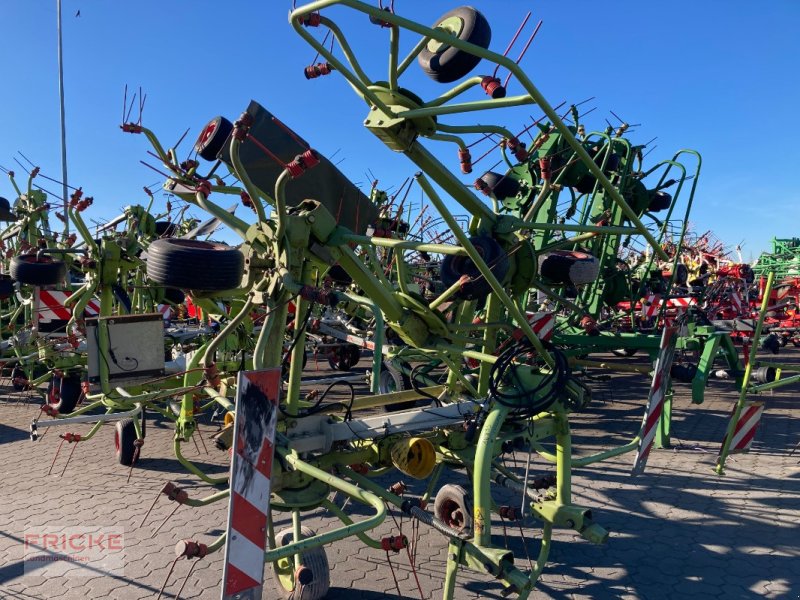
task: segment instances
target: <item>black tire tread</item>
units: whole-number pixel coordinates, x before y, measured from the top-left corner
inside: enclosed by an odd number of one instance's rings
[[[244,256],[237,248],[229,247],[214,243],[174,238],[163,238],[155,241],[148,247],[147,274],[152,281],[164,286],[182,289],[209,291],[222,291],[234,289],[240,285],[244,267]]]
[[[36,253],[29,253],[16,256],[11,259],[9,267],[9,273],[12,279],[24,284],[40,286],[55,285],[63,282],[66,275],[66,266],[64,262],[53,260],[48,257],[44,257],[37,259]]]

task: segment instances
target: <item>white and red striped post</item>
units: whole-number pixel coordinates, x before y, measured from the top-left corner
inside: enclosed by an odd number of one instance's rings
[[[261,600],[264,574],[264,557],[267,541],[267,525],[271,487],[270,480],[274,449],[281,372],[279,367],[264,370],[239,373],[230,478],[230,496],[222,590],[222,600]]]
[[[544,341],[550,341],[553,335],[555,323],[556,321],[555,312],[551,311],[543,311],[539,312],[528,312],[527,315],[529,323],[537,337]]]
[[[665,399],[671,383],[670,372],[674,357],[676,344],[678,337],[678,326],[664,328],[660,344],[647,404],[639,435],[639,443],[631,474],[637,475],[643,472],[651,449],[653,445],[664,407]]]
[[[763,402],[751,402],[744,405],[743,409],[739,412],[737,420],[736,406],[733,407],[731,418],[736,420],[728,450],[726,454],[749,451],[760,423],[764,408]],[[727,432],[722,441],[719,454],[720,460],[725,449],[726,443],[728,437]]]
[[[37,327],[45,324],[47,333],[64,328],[72,316],[72,308],[65,306],[65,302],[73,293],[69,290],[47,290],[36,286],[34,294],[34,307]],[[84,316],[89,317],[98,316],[100,312],[100,301],[93,297],[87,304],[84,310]],[[62,333],[66,335],[65,329]]]
[[[651,318],[656,316],[661,306],[661,298],[657,295],[649,295],[643,299],[641,303],[641,313],[643,318]]]

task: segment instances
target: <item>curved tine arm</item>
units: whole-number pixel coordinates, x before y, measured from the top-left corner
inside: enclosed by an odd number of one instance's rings
[[[253,296],[249,295],[241,309],[228,323],[209,343],[204,353],[200,363],[203,368],[209,367],[212,358],[217,349],[221,346],[223,342],[239,325],[248,316],[253,304]]]
[[[190,461],[184,457],[181,451],[181,439],[177,436],[174,437],[173,444],[174,452],[177,459],[182,466],[205,482],[213,485],[228,484],[228,478],[227,474],[222,477],[213,477],[206,474]]]
[[[291,23],[296,32],[323,57],[347,80],[358,96],[387,114],[396,116],[376,95],[369,87],[372,83],[370,79],[363,72],[356,61],[355,65],[351,62],[353,70],[361,74],[355,74],[347,68],[347,66],[323,46],[311,35],[306,31],[297,19],[292,19],[290,15]],[[339,31],[340,37],[333,33],[342,48],[350,48]],[[346,54],[348,61],[355,58]],[[329,27],[333,23],[325,19]]]
[[[240,156],[241,141],[234,134],[231,138],[230,147],[231,165],[235,175],[244,186],[251,199],[256,211],[259,222],[266,222],[266,217],[261,199],[262,195],[252,182],[241,161]]]
[[[325,533],[293,542],[281,547],[270,550],[265,553],[265,562],[272,562],[312,548],[320,546],[373,529],[382,523],[386,515],[386,506],[383,500],[374,494],[301,460],[295,456],[280,448],[275,448],[291,467],[327,484],[357,501],[370,506],[376,510],[374,514],[355,524],[347,525]]]
[[[8,174],[9,179],[18,197],[22,195],[22,193],[16,182],[16,180],[11,171],[9,171]]]
[[[73,208],[68,208],[68,217],[73,223],[81,236],[90,250],[90,252],[97,253],[99,250],[98,246],[85,223],[79,213]]]
[[[141,127],[141,132],[148,140],[158,156],[161,159],[164,166],[174,171],[178,164],[173,164],[170,160],[170,155],[166,152],[155,134],[149,129],[145,127]]]
[[[438,123],[437,126],[437,130],[445,133],[460,134],[480,133],[487,134],[497,134],[507,139],[515,137],[513,133],[506,128],[501,126],[487,125],[449,125]]]
[[[92,284],[85,284],[70,296],[67,300],[72,300],[74,297],[77,301],[72,310],[72,314],[67,326],[67,332],[69,333],[70,327],[74,326],[78,318],[82,317],[87,305],[91,301],[97,287],[97,283],[96,282]],[[68,302],[65,300],[64,305],[69,306]]]

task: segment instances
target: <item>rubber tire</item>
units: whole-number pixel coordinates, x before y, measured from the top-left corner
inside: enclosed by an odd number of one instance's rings
[[[15,291],[13,279],[8,275],[0,274],[0,300],[4,300],[7,299],[13,295]]]
[[[494,194],[497,199],[501,201],[508,198],[516,196],[520,189],[520,185],[518,181],[508,176],[491,171],[486,171],[479,179],[485,183]]]
[[[67,272],[65,263],[61,261],[56,261],[48,256],[44,255],[37,259],[36,253],[28,253],[13,257],[10,262],[9,272],[12,279],[24,284],[39,286],[55,285],[63,282]]]
[[[23,369],[16,365],[12,370],[11,375],[11,380],[12,386],[15,391],[22,391],[26,389],[26,385],[19,384],[14,381],[16,378],[23,377],[27,378]]]
[[[335,283],[343,284],[347,285],[352,283],[352,279],[349,274],[345,271],[343,267],[337,263],[331,266],[326,275],[329,278]]]
[[[630,357],[634,356],[637,352],[638,348],[622,348],[620,349],[615,349],[611,350],[611,353],[619,357]]]
[[[176,305],[181,304],[185,301],[186,297],[185,293],[181,290],[177,288],[171,287],[165,287],[164,290],[164,300],[171,303]]]
[[[11,204],[8,199],[0,196],[0,221],[13,221],[17,219],[12,211]]]
[[[475,279],[464,284],[459,291],[454,294],[455,297],[469,300],[484,299],[491,291],[491,287],[486,278],[481,276],[480,272],[474,263],[468,256],[447,254],[441,264],[441,280],[446,289],[454,284],[465,274]],[[509,271],[509,262],[508,255],[496,240],[488,236],[474,236],[469,239],[497,279],[502,283]]]
[[[54,376],[48,384],[47,393],[47,401],[50,406],[58,411],[62,416],[73,412],[80,402],[82,396],[81,383],[80,378],[75,376],[61,377]]]
[[[668,209],[672,203],[672,196],[664,191],[659,190],[657,191],[652,191],[648,211],[652,213]]]
[[[303,588],[302,593],[302,600],[322,600],[328,592],[330,587],[330,567],[323,545],[301,552],[301,564],[311,569],[314,577],[312,582]],[[276,585],[274,590],[265,585],[263,589],[262,600],[275,600],[279,598],[284,598],[288,600],[295,600],[301,597],[299,593],[284,588],[277,575],[274,564],[268,566]],[[292,542],[294,537],[292,529],[288,528],[276,534],[276,543],[279,548]],[[301,529],[301,539],[313,537],[316,533],[311,529],[304,526]],[[293,569],[293,555],[288,558]]]
[[[212,162],[217,160],[217,156],[224,146],[233,130],[234,126],[229,120],[222,116],[217,116],[206,124],[195,143],[194,148],[201,158]]]
[[[160,238],[167,237],[174,237],[178,232],[178,226],[174,223],[167,221],[157,221],[155,224],[155,230],[156,236]]]
[[[340,371],[347,372],[353,367],[357,365],[361,357],[361,350],[357,345],[348,343],[340,347],[341,356],[336,356],[332,354],[328,356],[328,361],[331,368]]]
[[[282,362],[281,367],[281,373],[283,381],[288,382],[290,372],[291,358],[291,354],[286,356],[286,360]],[[308,360],[308,354],[307,352],[303,354],[303,361],[302,365],[304,371],[306,367]]]
[[[463,77],[475,68],[480,61],[480,57],[468,53],[446,45],[436,53],[430,51],[426,44],[418,56],[418,62],[424,73],[433,80],[442,83],[450,83]],[[463,21],[462,29],[458,36],[460,40],[476,45],[487,50],[491,41],[491,28],[485,17],[473,7],[463,6],[454,9],[444,14],[437,22],[434,28],[449,18],[457,17]]]
[[[244,255],[236,248],[212,242],[174,238],[163,238],[154,241],[148,248],[147,275],[151,280],[163,286],[202,291],[222,291],[236,289],[241,283],[244,267]]]
[[[556,283],[576,285],[581,285],[589,282],[575,282],[570,279],[570,271],[572,267],[576,262],[584,260],[597,262],[597,260],[593,255],[581,252],[561,251],[556,250],[547,254],[540,259],[539,267],[540,275],[549,280]]]
[[[132,418],[126,418],[115,423],[115,452],[119,464],[126,466],[132,466],[134,463],[136,433],[134,423]]]
[[[436,517],[450,527],[466,535],[471,535],[473,528],[473,506],[472,501],[466,489],[461,486],[453,484],[445,484],[437,493],[434,503],[433,512]],[[461,517],[454,519],[452,515],[456,511],[461,512]]]
[[[388,367],[382,362],[378,384],[378,390],[380,394],[411,390],[413,387],[410,378],[404,373]],[[389,413],[409,410],[415,408],[418,402],[415,399],[410,401],[381,406],[385,412]]]

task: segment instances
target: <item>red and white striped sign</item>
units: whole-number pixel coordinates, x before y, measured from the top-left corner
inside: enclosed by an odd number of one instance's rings
[[[72,308],[65,306],[65,302],[72,294],[70,290],[62,291],[45,290],[37,287],[35,290],[35,298],[37,309],[39,323],[50,323],[54,321],[68,321],[72,316]],[[93,298],[87,304],[84,311],[84,316],[97,316],[100,312],[100,301]]]
[[[730,453],[737,452],[744,452],[750,449],[753,440],[759,426],[764,409],[764,402],[752,402],[745,405],[740,414],[734,430],[729,450]],[[727,438],[727,433],[720,448],[720,456],[725,445]],[[731,418],[735,418],[736,411],[734,406],[734,411]]]
[[[271,486],[270,482],[274,448],[281,374],[280,367],[239,373],[230,479],[230,496],[222,591],[223,600],[238,598],[260,599],[262,595],[264,568],[264,556],[267,540],[267,523]]]
[[[641,303],[641,313],[644,318],[650,318],[657,315],[661,305],[661,301],[659,295],[649,295],[643,299]]]
[[[171,305],[167,304],[158,304],[157,307],[157,311],[161,314],[164,321],[170,321],[174,315],[174,311]]]
[[[665,398],[671,382],[670,372],[675,352],[675,348],[678,337],[678,326],[664,328],[654,369],[654,373],[647,404],[641,428],[639,434],[639,442],[631,474],[636,475],[643,472],[654,441],[657,429],[663,409]]]
[[[552,337],[556,320],[554,312],[550,311],[548,312],[528,312],[527,314],[528,320],[535,334],[541,339],[548,342]]]
[[[693,297],[672,297],[667,300],[667,306],[671,308],[680,308],[684,309],[693,306],[697,305],[697,299]]]
[[[738,292],[739,291],[732,291],[730,295],[730,299],[733,306],[737,312],[741,312],[743,305],[742,299]]]

